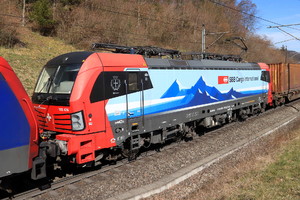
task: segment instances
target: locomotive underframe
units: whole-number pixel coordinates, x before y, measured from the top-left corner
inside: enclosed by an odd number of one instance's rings
[[[300,89],[295,89],[293,90],[289,90],[288,92],[280,93],[273,93],[273,104],[276,106],[282,105],[283,104],[289,101],[290,101],[300,98]]]

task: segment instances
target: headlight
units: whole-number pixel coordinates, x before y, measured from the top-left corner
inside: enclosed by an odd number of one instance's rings
[[[82,111],[79,112],[71,114],[72,126],[72,130],[76,131],[80,131],[84,129],[85,128],[83,116]]]

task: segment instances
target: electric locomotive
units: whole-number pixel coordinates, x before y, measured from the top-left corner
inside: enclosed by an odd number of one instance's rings
[[[47,62],[40,75],[32,99],[38,119],[39,125],[43,130],[41,137],[43,141],[41,151],[50,158],[60,157],[59,160],[83,166],[96,165],[104,159],[113,160],[120,154],[131,157],[142,147],[147,147],[154,144],[161,144],[171,139],[185,137],[192,137],[197,127],[214,127],[241,118],[245,118],[253,113],[263,112],[267,104],[272,103],[269,69],[266,64],[240,63],[228,61],[204,60],[185,60],[149,58],[134,54],[126,54],[83,52],[72,52],[57,57]]]
[[[1,187],[7,189],[7,185],[11,177],[21,173],[30,171],[32,168],[32,162],[34,158],[38,156],[39,149],[38,142],[38,128],[31,101],[20,81],[6,60],[0,57],[0,109],[2,113],[0,117],[0,125],[1,129],[0,134],[0,157],[1,161],[0,168],[0,183]]]

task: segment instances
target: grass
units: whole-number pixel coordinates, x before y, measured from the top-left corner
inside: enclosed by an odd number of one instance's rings
[[[44,37],[27,29],[23,29],[19,39],[27,45],[24,47],[16,47],[12,49],[8,49],[0,46],[0,55],[7,60],[16,73],[20,79],[29,95],[31,95],[33,91],[36,81],[41,70],[44,65],[51,59],[61,54],[73,51],[79,51],[72,46],[65,44],[63,41],[49,37]]]
[[[270,164],[265,168],[261,170],[255,170],[248,173],[244,176],[236,180],[238,189],[235,193],[228,197],[223,199],[246,200],[257,200],[255,199],[264,200],[300,200],[300,157],[299,153],[300,147],[300,138],[298,137],[295,141],[285,146],[283,151],[277,157],[274,162]]]

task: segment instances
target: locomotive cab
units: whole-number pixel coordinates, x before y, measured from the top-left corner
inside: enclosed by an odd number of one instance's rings
[[[41,137],[44,140],[40,146],[44,147],[45,154],[54,158],[58,156],[67,158],[68,162],[80,164],[92,163],[103,155],[102,149],[108,149],[116,146],[116,140],[106,113],[106,105],[109,99],[119,96],[124,96],[127,94],[136,93],[147,88],[151,88],[151,83],[141,86],[140,79],[145,77],[145,73],[141,73],[141,69],[146,68],[146,63],[142,56],[138,55],[115,54],[107,53],[79,52],[74,52],[59,56],[49,61],[42,70],[36,85],[32,99],[34,104],[40,126],[43,130]]]

